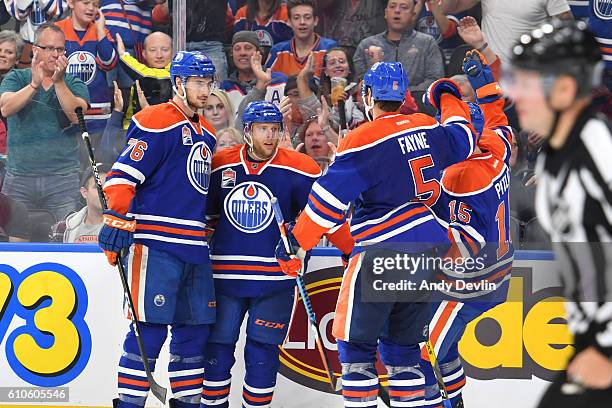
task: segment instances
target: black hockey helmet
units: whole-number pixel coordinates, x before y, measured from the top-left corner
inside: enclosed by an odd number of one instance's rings
[[[522,35],[512,51],[512,64],[514,68],[538,71],[544,75],[557,75],[566,74],[575,77],[583,92],[591,89],[594,67],[602,58],[599,46],[592,32],[588,30],[586,22],[581,21],[569,21],[556,19],[547,23],[527,34]]]

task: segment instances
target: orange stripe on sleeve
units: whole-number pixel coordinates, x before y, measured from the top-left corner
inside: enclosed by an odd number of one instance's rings
[[[430,211],[425,207],[418,207],[398,216],[395,217],[383,223],[369,229],[359,234],[354,236],[355,240],[358,240],[367,236],[373,234],[389,227],[406,219],[419,214]]]
[[[333,218],[339,221],[343,219],[345,215],[334,212],[328,208],[324,206],[311,194],[310,193],[309,198],[310,200],[317,209],[328,216]]]
[[[302,248],[307,251],[317,245],[324,233],[328,231],[329,229],[319,225],[311,219],[305,211],[302,211],[293,230],[293,234],[296,239]]]

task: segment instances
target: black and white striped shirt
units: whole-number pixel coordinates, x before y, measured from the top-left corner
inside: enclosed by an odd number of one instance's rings
[[[566,306],[570,331],[575,334],[575,344],[578,351],[590,346],[595,346],[608,356],[612,356],[612,133],[610,124],[596,115],[592,109],[586,109],[578,118],[564,146],[557,150],[547,146],[539,157],[536,171],[538,175],[538,186],[536,196],[536,210],[540,222],[551,238],[564,285],[565,295],[569,301]]]

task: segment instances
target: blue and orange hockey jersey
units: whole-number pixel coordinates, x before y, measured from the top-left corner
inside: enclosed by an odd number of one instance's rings
[[[148,107],[133,116],[126,135],[127,144],[108,174],[104,189],[109,201],[109,208],[116,212],[133,216],[136,220],[135,242],[168,252],[186,262],[200,264],[208,261],[207,242],[205,238],[205,216],[213,152],[216,144],[215,132],[211,125],[201,117],[197,123],[192,122],[174,102],[165,103]]]
[[[283,2],[275,13],[266,21],[261,21],[256,17],[253,22],[249,22],[247,16],[247,5],[243,6],[236,12],[234,26],[234,33],[245,30],[250,31],[254,31],[257,35],[262,47],[271,47],[276,44],[290,39],[293,35],[293,30],[288,24],[288,10],[285,2]]]
[[[512,133],[503,110],[504,101],[500,98],[496,101],[480,105],[485,117],[485,125],[478,144],[483,153],[475,154],[465,161],[454,165],[445,170],[442,177],[442,186],[446,200],[445,217],[449,224],[449,235],[454,248],[454,255],[464,258],[481,259],[481,264],[485,266],[456,276],[466,282],[485,282],[495,283],[497,287],[509,281],[514,251],[510,234],[510,212],[509,203],[510,169],[509,163],[512,143]],[[462,300],[480,300],[492,290],[484,288],[477,290],[453,290],[451,295]]]
[[[465,102],[445,93],[442,97],[442,125],[429,116],[422,114],[405,115],[394,113],[387,113],[349,133],[340,144],[336,158],[326,173],[313,186],[307,205],[294,229],[294,235],[302,247],[307,250],[315,246],[323,234],[342,221],[350,202],[355,202],[355,210],[351,223],[351,232],[356,242],[356,252],[364,243],[399,242],[423,242],[422,249],[427,249],[431,244],[448,242],[446,231],[437,221],[429,207],[437,201],[441,193],[440,180],[441,170],[470,156],[474,150],[476,142],[474,131],[468,121],[469,109]]]
[[[275,249],[280,237],[271,206],[271,197],[276,196],[286,222],[294,220],[306,204],[312,184],[322,174],[316,162],[307,155],[290,150],[279,148],[276,154],[266,162],[254,162],[247,157],[245,145],[239,145],[218,153],[214,157],[207,209],[207,218],[216,221],[215,231],[211,246],[211,255],[216,292],[229,296],[248,297],[259,296],[295,286],[295,279],[283,273],[275,256]]]
[[[88,126],[91,132],[102,132],[111,113],[111,105],[112,97],[106,79],[106,72],[114,68],[117,62],[117,56],[110,33],[106,29],[106,35],[102,40],[98,41],[96,28],[94,23],[90,23],[85,33],[78,33],[74,30],[71,19],[67,18],[56,23],[64,32],[66,39],[65,49],[68,60],[67,72],[83,81],[88,87],[90,98],[90,107],[85,113],[85,117],[89,122]]]
[[[152,10],[155,3],[139,0],[101,0],[100,6],[100,10],[104,15],[107,27],[111,33],[112,37],[115,38],[116,34],[120,34],[127,49],[133,49],[136,43],[143,44],[146,36],[152,32],[153,25],[152,20]]]
[[[308,55],[298,59],[295,50],[295,41],[292,37],[292,39],[275,45],[270,51],[268,58],[265,64],[266,68],[270,68],[276,72],[280,72],[288,76],[293,76],[298,75],[305,65],[308,59]],[[323,59],[327,50],[337,46],[337,41],[316,35],[316,41],[312,49],[314,60],[314,76],[320,77],[323,67]]]

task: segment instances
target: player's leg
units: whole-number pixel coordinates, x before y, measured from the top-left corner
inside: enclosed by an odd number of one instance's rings
[[[392,304],[380,302],[374,303],[361,302],[361,280],[359,274],[369,272],[362,269],[364,253],[352,257],[344,274],[336,307],[332,332],[337,341],[339,358],[342,368],[342,390],[345,407],[361,407],[368,408],[377,406],[378,382],[378,377],[375,367],[378,338],[383,329],[392,308]]]
[[[388,327],[379,342],[379,350],[381,358],[387,370],[389,381],[389,394],[392,407],[422,407],[425,397],[425,378],[420,366],[420,349],[419,344],[425,340],[426,327],[429,321],[429,304],[421,302],[399,302],[394,305],[389,318]]]
[[[279,347],[286,337],[289,327],[294,301],[294,289],[290,288],[261,297],[251,298],[249,308],[249,318],[247,328],[247,338],[244,354],[246,371],[243,389],[243,407],[248,408],[255,407],[260,408],[269,407],[273,396],[279,365]]]
[[[231,369],[235,362],[235,347],[239,337],[241,325],[248,307],[248,298],[237,298],[217,294],[216,299],[217,319],[211,330],[206,347],[205,358],[205,377],[201,402],[201,407],[220,408],[229,408],[229,397],[231,385]]]
[[[495,306],[495,303],[467,303],[443,301],[431,305],[431,320],[429,326],[429,337],[435,352],[445,388],[449,395],[453,407],[460,407],[462,403],[462,390],[466,382],[466,378],[458,351],[458,343],[462,336],[468,323],[489,309]],[[441,405],[442,401],[439,388],[426,351],[423,347],[421,351],[421,364],[426,380],[426,407],[437,407]]]
[[[182,265],[176,258],[164,252],[139,244],[134,244],[124,261],[135,309],[141,330],[142,338],[152,371],[160,350],[167,336],[168,326],[173,320],[176,306],[176,301],[182,270]],[[118,387],[119,393],[118,407],[144,407],[149,387],[134,331],[132,327],[124,342],[124,351],[119,363]]]
[[[199,407],[202,393],[204,376],[204,352],[208,338],[211,324],[194,325],[176,324],[171,327],[170,356],[168,370],[173,397],[171,406],[174,408],[195,408]]]
[[[216,314],[216,306],[214,290],[214,284],[210,262],[202,264],[183,264],[183,269],[181,277],[181,284],[178,295],[176,310],[171,331],[172,335],[170,346],[170,359],[168,369],[173,396],[171,402],[172,408],[197,408],[200,404],[203,385],[205,358],[205,350],[210,331],[210,326],[215,322]]]

